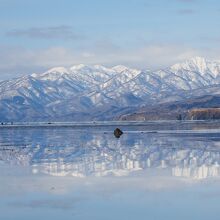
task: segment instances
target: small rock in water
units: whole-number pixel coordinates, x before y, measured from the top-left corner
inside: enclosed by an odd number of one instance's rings
[[[116,138],[120,138],[120,136],[124,133],[118,128],[117,127],[114,131],[114,134]]]

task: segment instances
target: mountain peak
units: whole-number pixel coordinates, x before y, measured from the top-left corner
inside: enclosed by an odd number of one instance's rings
[[[68,70],[64,67],[56,67],[54,68],[50,69],[45,73],[68,73]]]
[[[56,68],[52,68],[45,72],[41,74],[32,73],[34,74],[30,75],[35,78],[38,78],[44,80],[55,80],[61,76],[66,73],[69,73],[68,69],[67,69],[64,67],[54,67]]]
[[[203,57],[197,56],[192,58],[189,60],[195,63],[205,63],[208,61]]]
[[[171,65],[171,70],[175,71],[184,70],[193,71],[195,72],[206,73],[207,69],[208,69],[211,62],[202,57],[197,56],[183,62],[176,64],[172,66]]]
[[[117,72],[122,72],[128,69],[129,68],[123,65],[118,65],[111,68],[113,69],[113,70]]]
[[[92,68],[88,65],[82,64],[78,64],[80,65],[75,65],[70,68],[71,71],[74,71],[75,69],[75,71],[83,69],[90,69]]]

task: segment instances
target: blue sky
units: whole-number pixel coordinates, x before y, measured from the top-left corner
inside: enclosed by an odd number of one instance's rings
[[[32,0],[0,0],[0,79],[8,78],[22,74],[43,71],[51,67],[58,66],[69,66],[82,63],[89,64],[102,64],[108,66],[123,64],[132,67],[151,69],[158,69],[195,56],[203,56],[209,59],[220,59],[220,31],[219,27],[220,19],[220,0],[214,0],[126,0],[43,0],[34,1]]]

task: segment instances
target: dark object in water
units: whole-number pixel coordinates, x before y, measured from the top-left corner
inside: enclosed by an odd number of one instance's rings
[[[114,131],[114,135],[116,138],[120,138],[120,136],[124,133],[118,128],[117,127]]]
[[[181,121],[182,119],[182,115],[180,113],[177,117],[177,120]]]

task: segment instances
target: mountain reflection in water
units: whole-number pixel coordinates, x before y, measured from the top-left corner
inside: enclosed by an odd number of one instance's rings
[[[40,173],[58,176],[73,176],[77,177],[96,176],[121,176],[134,175],[147,172],[153,170],[165,171],[170,176],[182,177],[194,179],[202,179],[210,177],[218,177],[220,173],[220,132],[182,133],[159,133],[135,131],[125,131],[124,135],[119,139],[114,138],[113,133],[107,129],[103,128],[93,130],[65,128],[54,128],[32,128],[2,129],[0,137],[0,159],[4,162],[18,165],[29,166],[34,174]]]

